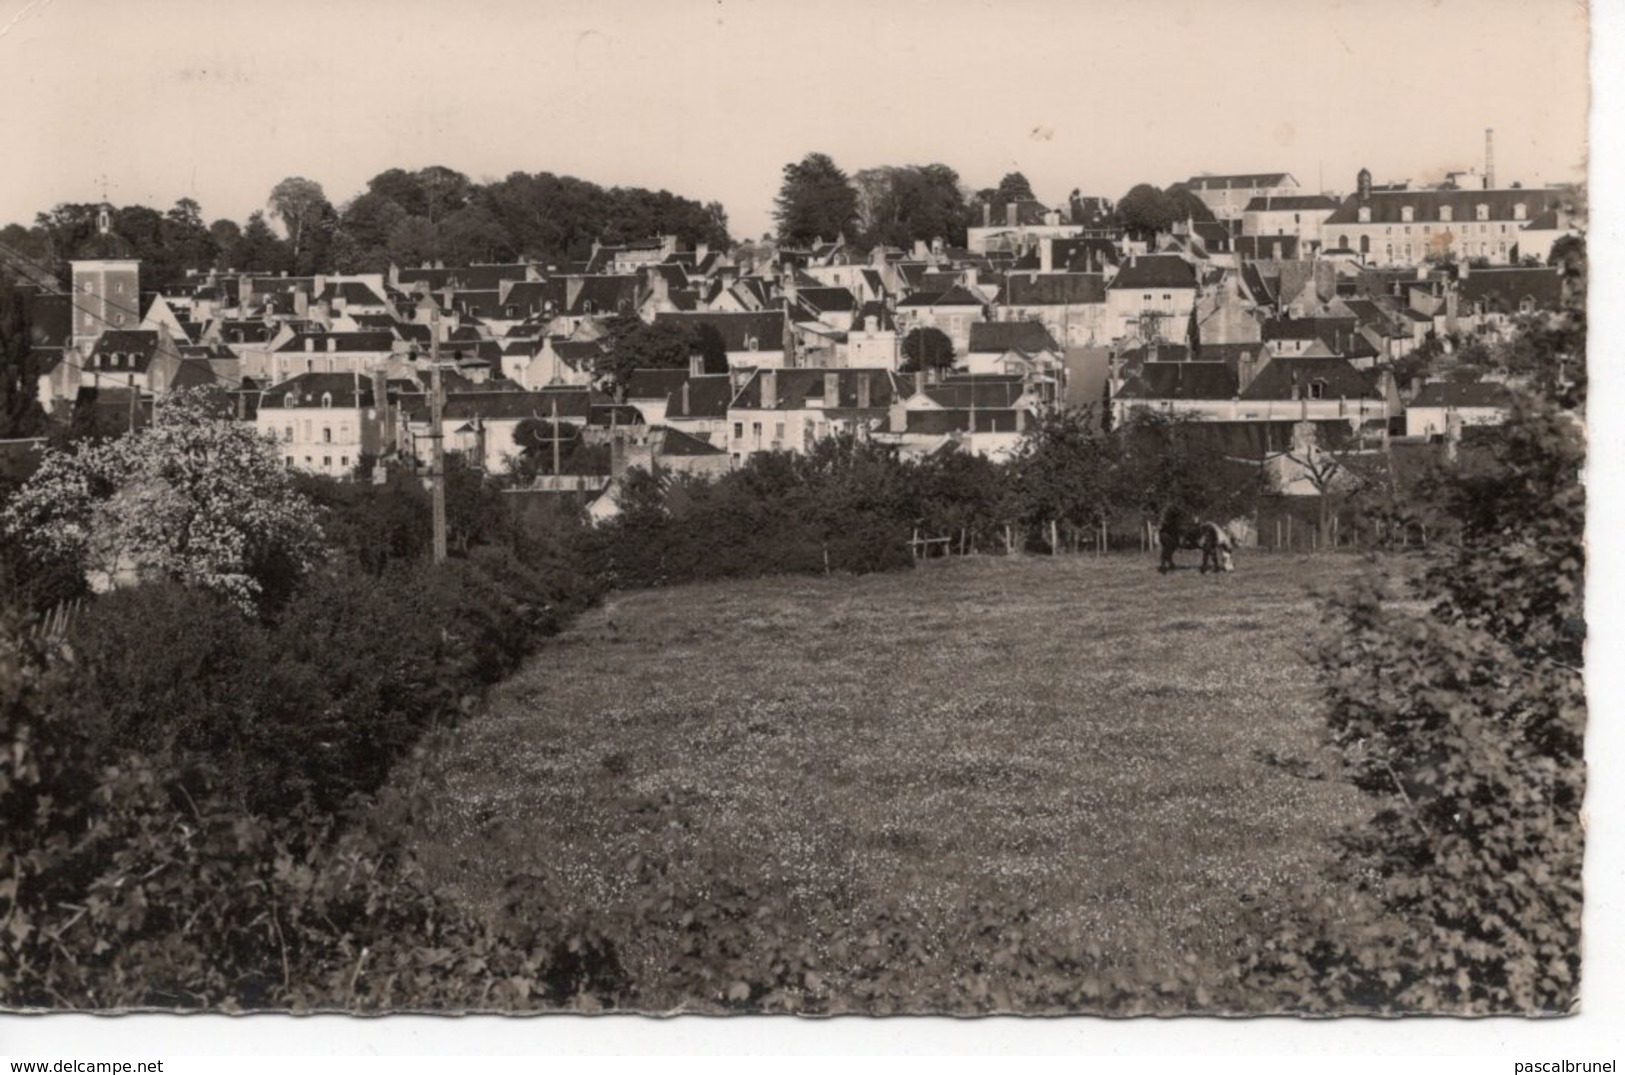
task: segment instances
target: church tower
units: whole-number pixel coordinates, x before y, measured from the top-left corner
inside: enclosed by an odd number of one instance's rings
[[[71,261],[73,297],[72,344],[83,355],[88,355],[101,333],[108,329],[136,329],[140,324],[139,264],[129,243],[112,232],[110,208],[105,203],[97,213],[97,233],[83,245]]]

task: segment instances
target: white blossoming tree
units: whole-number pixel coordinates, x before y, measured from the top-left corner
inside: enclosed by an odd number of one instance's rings
[[[80,443],[67,450],[48,450],[40,468],[0,515],[0,524],[38,552],[75,558],[84,568],[93,587],[103,589],[141,579],[161,577],[220,593],[247,612],[254,612],[268,593],[315,566],[324,548],[313,505],[293,488],[270,438],[233,419],[219,389],[199,388],[174,391],[160,400],[151,426],[99,444]]]

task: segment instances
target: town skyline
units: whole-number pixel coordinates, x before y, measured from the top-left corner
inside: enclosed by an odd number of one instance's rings
[[[1321,5],[1308,12],[1261,0],[1215,12],[1167,2],[1120,13],[1025,4],[999,14],[1016,49],[1004,64],[980,45],[992,18],[973,4],[828,8],[840,47],[781,63],[794,8],[690,3],[671,7],[550,5],[542,13],[494,2],[476,25],[454,26],[428,5],[353,4],[334,12],[299,3],[273,24],[179,1],[132,12],[23,4],[5,30],[16,55],[0,77],[7,98],[42,101],[13,124],[24,166],[0,190],[0,221],[24,224],[61,201],[166,206],[185,196],[201,203],[206,218],[244,220],[282,178],[298,174],[321,183],[336,206],[364,191],[367,178],[387,169],[445,165],[483,183],[519,171],[572,175],[605,186],[641,186],[723,205],[736,240],[773,231],[772,209],[783,167],[810,152],[826,152],[847,174],[884,165],[947,163],[970,190],[994,186],[1006,172],[1023,172],[1042,201],[1058,204],[1072,190],[1115,199],[1139,181],[1163,186],[1202,173],[1289,171],[1306,191],[1351,192],[1358,168],[1369,168],[1377,182],[1435,182],[1452,170],[1484,169],[1484,129],[1493,127],[1500,184],[1548,185],[1584,180],[1587,94],[1585,10],[1558,4],[1431,5]],[[110,52],[82,79],[57,76],[86,50],[148,35],[159,48]],[[1439,64],[1438,43],[1452,41],[1468,65]],[[388,47],[335,51],[325,43],[350,37]],[[1541,93],[1527,93],[1517,71],[1539,72]],[[566,48],[568,64],[546,59]]]

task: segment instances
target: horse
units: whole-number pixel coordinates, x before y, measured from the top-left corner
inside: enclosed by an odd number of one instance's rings
[[[1200,549],[1202,553],[1200,571],[1205,575],[1210,569],[1217,573],[1225,573],[1234,570],[1233,548],[1234,544],[1227,530],[1221,525],[1211,521],[1200,521],[1188,526],[1182,525],[1176,516],[1170,516],[1159,531],[1159,542],[1161,549],[1159,572],[1164,574],[1175,569],[1174,554],[1179,549]]]

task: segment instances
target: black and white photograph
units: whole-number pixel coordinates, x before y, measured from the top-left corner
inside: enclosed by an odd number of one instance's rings
[[[1588,742],[1588,541],[1588,310],[1593,11],[1569,0],[1271,0],[517,3],[0,0],[0,1020],[0,1032],[76,1056],[69,1015],[129,1013],[129,1034],[175,1013],[285,1013],[246,1023],[274,1054],[315,1015],[450,1015],[438,1035],[686,1025],[839,1029],[851,1016],[1054,1017],[1188,1029],[1226,1016],[1320,1025],[1576,1026],[1595,1000],[1586,865],[1599,769]]]

